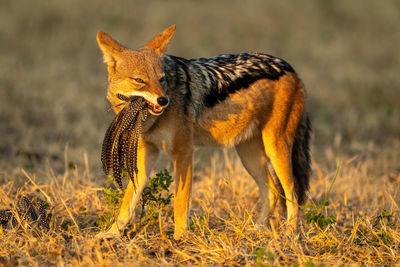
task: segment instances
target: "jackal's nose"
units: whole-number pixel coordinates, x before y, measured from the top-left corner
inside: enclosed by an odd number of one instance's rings
[[[157,101],[159,105],[163,107],[167,105],[168,105],[169,101],[170,100],[166,97],[161,97],[157,98]]]

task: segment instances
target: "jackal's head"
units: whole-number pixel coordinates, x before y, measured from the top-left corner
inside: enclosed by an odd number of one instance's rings
[[[104,61],[108,66],[108,88],[107,97],[117,114],[123,108],[120,104],[124,102],[117,97],[118,94],[126,96],[140,96],[146,99],[148,109],[152,115],[161,115],[164,110],[169,104],[169,99],[165,91],[165,75],[162,62],[165,48],[175,31],[175,26],[171,26],[158,34],[154,39],[147,43],[145,46],[135,50],[128,49],[120,44],[105,33],[100,31],[97,35],[97,41],[104,55]]]

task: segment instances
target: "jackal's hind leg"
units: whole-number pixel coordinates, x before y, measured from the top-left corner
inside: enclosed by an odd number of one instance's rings
[[[288,224],[294,228],[297,228],[297,224],[299,208],[296,194],[295,189],[295,183],[292,172],[291,154],[290,153],[291,149],[287,143],[283,138],[277,138],[272,134],[268,134],[268,132],[263,132],[263,139],[265,146],[265,150],[267,155],[283,189],[286,200],[287,218]]]
[[[277,229],[279,225],[279,221],[283,218],[284,214],[286,214],[286,202],[284,198],[284,192],[282,186],[279,181],[272,166],[268,158],[268,164],[269,176],[268,176],[270,188],[268,192],[268,196],[270,204],[269,217],[269,222],[271,226]]]
[[[262,224],[266,224],[271,217],[275,209],[276,202],[275,193],[271,199],[271,193],[275,189],[275,185],[273,180],[267,168],[267,158],[264,149],[263,143],[260,135],[256,135],[250,139],[236,146],[236,150],[240,158],[243,165],[247,171],[253,178],[258,186],[259,190],[259,194],[261,201],[261,211],[258,218],[258,223]],[[268,206],[268,196],[269,198],[269,209]],[[273,189],[268,189],[270,185]]]

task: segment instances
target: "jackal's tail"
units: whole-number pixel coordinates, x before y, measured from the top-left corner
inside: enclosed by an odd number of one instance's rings
[[[298,203],[300,205],[304,203],[306,193],[309,187],[309,181],[311,170],[311,163],[309,147],[311,130],[311,123],[309,119],[308,114],[305,113],[298,127],[294,141],[292,151],[292,161],[293,175],[296,182],[295,183],[296,192]]]

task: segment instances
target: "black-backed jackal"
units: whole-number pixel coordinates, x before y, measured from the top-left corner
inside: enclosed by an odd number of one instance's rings
[[[136,50],[127,49],[103,32],[98,32],[97,39],[108,67],[108,87],[107,98],[117,114],[121,109],[123,102],[116,95],[144,97],[151,115],[144,124],[138,150],[138,173],[136,187],[130,180],[126,189],[119,214],[114,224],[103,236],[111,236],[119,234],[133,217],[136,204],[148,179],[151,169],[161,150],[167,153],[174,162],[175,192],[174,204],[175,238],[180,239],[187,229],[192,187],[192,160],[193,152],[197,146],[234,146],[245,168],[258,185],[263,207],[258,221],[265,222],[268,218],[279,217],[277,203],[281,203],[287,210],[287,220],[289,225],[296,227],[299,209],[298,205],[303,203],[309,184],[310,164],[309,148],[310,124],[305,108],[306,93],[301,81],[291,66],[282,59],[261,53],[228,55],[222,55],[210,58],[186,59],[164,54],[165,47],[170,40],[175,30],[175,26],[171,26],[160,33],[143,47]],[[277,193],[282,194],[285,198],[280,197]]]

